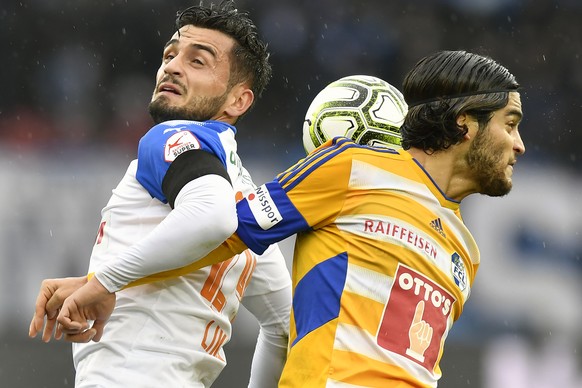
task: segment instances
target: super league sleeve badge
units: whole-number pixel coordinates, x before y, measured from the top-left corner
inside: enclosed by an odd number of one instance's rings
[[[181,131],[174,134],[167,139],[165,144],[164,151],[164,157],[167,162],[171,162],[175,160],[179,155],[187,151],[201,148],[200,141],[196,137],[196,136],[189,131]]]

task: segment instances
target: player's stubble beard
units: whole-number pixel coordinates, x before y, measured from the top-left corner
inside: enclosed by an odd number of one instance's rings
[[[150,115],[156,124],[166,121],[173,120],[182,120],[205,121],[214,118],[224,103],[230,90],[227,90],[222,96],[210,97],[200,96],[196,97],[185,106],[175,106],[171,105],[170,99],[162,95],[151,101],[148,107]]]
[[[466,160],[472,171],[479,188],[478,192],[482,194],[494,197],[503,196],[509,193],[512,187],[512,179],[506,175],[507,161],[504,153],[503,144],[494,141],[488,128],[481,128],[472,143],[466,156]]]

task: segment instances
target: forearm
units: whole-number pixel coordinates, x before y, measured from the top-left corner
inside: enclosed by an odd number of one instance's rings
[[[172,278],[188,274],[199,269],[228,259],[244,251],[247,247],[236,234],[234,234],[219,246],[203,258],[183,267],[172,270],[156,273],[131,282],[124,288],[132,287],[150,283],[170,278]]]
[[[286,359],[288,342],[289,318],[291,302],[291,291],[290,286],[280,290],[272,292],[266,295],[250,297],[245,303],[245,307],[255,315],[259,321],[260,329],[252,362],[249,388],[262,388],[277,387],[280,376]]]
[[[96,269],[95,276],[108,291],[115,292],[130,283],[153,274],[171,270],[189,265],[204,257],[233,233],[237,224],[234,194],[229,182],[222,178],[214,175],[208,175],[190,182],[184,186],[176,198],[175,207],[161,223],[147,236],[112,260],[105,263]]]

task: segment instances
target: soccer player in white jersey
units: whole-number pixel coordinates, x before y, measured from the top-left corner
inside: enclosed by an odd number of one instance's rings
[[[257,252],[290,235],[297,234],[293,266],[293,299],[288,357],[278,387],[436,387],[442,373],[439,365],[448,335],[469,297],[480,261],[478,246],[461,218],[460,202],[474,192],[496,197],[506,195],[511,190],[513,169],[518,157],[526,151],[518,129],[523,116],[518,82],[507,69],[490,58],[463,51],[441,51],[421,59],[405,77],[402,90],[409,109],[401,130],[403,150],[380,149],[358,145],[344,138],[337,138],[327,143],[237,203],[239,222],[237,232],[206,257],[205,262],[217,262],[249,247]],[[57,319],[71,340],[88,340],[91,335],[83,332],[92,316],[110,311],[105,302],[111,298],[103,288],[93,294],[81,288],[72,293],[63,285],[66,298]],[[63,301],[53,290],[44,286],[47,297],[36,304],[41,316],[45,311],[45,302],[52,303],[51,312]],[[188,273],[195,265],[175,270],[175,274]],[[156,276],[139,282],[156,281]]]
[[[274,244],[259,257],[249,249],[226,260],[179,277],[160,277],[158,282],[121,290],[130,281],[161,270],[181,267],[204,256],[233,233],[237,226],[235,201],[253,192],[255,185],[238,157],[234,124],[250,107],[266,86],[271,74],[266,46],[259,38],[254,25],[246,13],[238,12],[231,1],[217,6],[193,6],[178,14],[176,21],[177,31],[165,45],[149,110],[156,124],[140,140],[137,159],[132,162],[102,212],[102,218],[88,268],[95,278],[84,286],[95,284],[117,294],[116,306],[103,337],[100,332],[90,343],[73,343],[73,355],[76,372],[75,387],[209,387],[227,363],[223,348],[231,336],[231,326],[241,303],[259,320],[260,332],[252,365],[250,387],[276,387],[286,355],[291,295],[290,276],[279,248]],[[42,320],[31,324],[31,336],[42,330]],[[105,321],[95,314],[95,328],[102,327]],[[47,342],[51,334],[45,331],[42,338]],[[46,330],[51,331],[54,321],[50,319]]]

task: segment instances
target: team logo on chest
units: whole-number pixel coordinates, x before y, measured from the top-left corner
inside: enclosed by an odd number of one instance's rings
[[[451,269],[453,276],[455,282],[461,291],[465,290],[467,286],[467,275],[465,266],[460,256],[455,252],[451,258]]]
[[[167,162],[171,162],[175,160],[179,155],[187,151],[195,149],[200,149],[201,147],[199,140],[189,131],[181,131],[174,134],[167,139],[164,150],[165,159]]]

